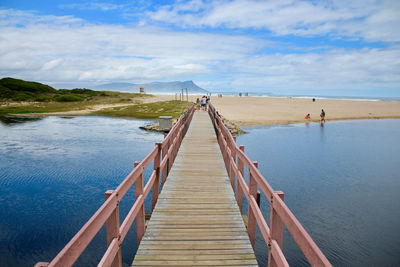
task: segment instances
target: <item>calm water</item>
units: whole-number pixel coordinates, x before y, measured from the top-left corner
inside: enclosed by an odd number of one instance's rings
[[[317,124],[299,124],[283,126],[259,127],[246,127],[249,134],[238,136],[236,143],[246,145],[245,150],[251,159],[259,162],[259,168],[275,190],[285,191],[285,201],[334,266],[400,266],[400,120],[365,120],[363,121],[329,122],[322,128]],[[284,252],[292,266],[306,265],[297,247],[286,233],[284,239]],[[265,263],[266,257],[262,240],[259,235],[256,247],[257,256],[260,263]],[[262,203],[265,214],[269,214],[269,210],[265,208],[267,200],[263,199]]]
[[[0,123],[0,266],[31,266],[38,261],[49,261],[56,255],[101,205],[104,200],[104,192],[108,189],[114,189],[132,169],[134,161],[143,159],[154,146],[155,142],[162,140],[162,135],[141,130],[137,128],[149,121],[98,117],[78,117],[72,118],[48,117],[41,120],[22,123],[8,120]],[[77,266],[95,266],[100,259],[105,249],[105,234],[103,229],[78,262]],[[136,234],[133,228],[128,235],[129,246],[123,247],[123,257],[125,265],[130,264],[136,250]],[[133,193],[128,193],[126,197],[128,201],[121,201],[121,216],[127,214],[128,204],[133,203]]]
[[[322,128],[317,124],[245,128],[249,133],[238,137],[238,143],[246,145],[246,151],[251,158],[259,162],[259,167],[274,189],[285,191],[285,201],[333,264],[337,266],[400,266],[400,120],[374,120],[368,121],[330,122]],[[53,258],[100,206],[104,198],[104,191],[115,188],[130,171],[134,161],[142,159],[163,136],[137,129],[148,121],[97,117],[79,117],[71,118],[49,117],[36,121],[0,123],[0,266],[31,266],[38,261],[47,261]],[[77,262],[76,266],[95,266],[105,250],[105,234],[103,229]],[[288,234],[284,235],[284,251],[290,264],[297,267],[307,264]],[[122,249],[124,265],[130,264],[136,250],[136,233],[132,227]],[[261,236],[257,236],[256,253],[260,265],[266,265],[267,254]],[[129,204],[133,202],[133,193],[129,192],[120,206],[121,217],[126,215]],[[262,208],[267,219],[269,213],[265,199],[262,199]]]

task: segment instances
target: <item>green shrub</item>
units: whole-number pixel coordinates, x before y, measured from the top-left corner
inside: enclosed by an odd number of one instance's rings
[[[57,94],[70,94],[71,92],[71,90],[65,89],[58,89],[57,92]]]
[[[86,99],[86,97],[81,95],[73,94],[69,94],[67,95],[63,95],[55,96],[53,99],[58,102],[71,102],[82,101]]]
[[[34,98],[34,101],[39,102],[43,102],[50,101],[51,99],[51,98],[44,96],[38,96]]]
[[[2,78],[4,79],[0,79],[0,85],[4,86],[5,87],[14,91],[26,91],[38,93],[53,93],[57,91],[53,88],[47,85],[36,82],[32,82],[11,78]]]
[[[34,96],[34,94],[26,92],[15,92],[11,97],[12,100],[15,101],[23,101],[32,100]]]

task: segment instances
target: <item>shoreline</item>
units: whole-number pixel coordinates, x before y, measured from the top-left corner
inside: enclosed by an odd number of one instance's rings
[[[233,97],[225,96],[221,98],[215,97],[210,100],[218,112],[229,120],[241,127],[250,126],[275,125],[280,125],[311,122],[319,122],[321,109],[324,109],[326,113],[326,122],[333,121],[376,119],[400,119],[400,102],[378,101],[343,100],[321,99],[316,98],[315,103],[311,99],[287,97],[289,98],[245,97]],[[311,114],[311,120],[305,119],[305,114]]]
[[[266,123],[264,122],[239,122],[235,121],[236,124],[241,127],[263,126],[284,125],[294,124],[305,123],[320,123],[320,120],[310,120],[302,119],[304,120],[282,121],[270,121]],[[383,116],[377,117],[354,117],[340,118],[336,118],[326,119],[325,123],[332,122],[348,121],[355,120],[371,120],[392,119],[400,119],[400,115],[398,116],[391,116],[387,117]]]

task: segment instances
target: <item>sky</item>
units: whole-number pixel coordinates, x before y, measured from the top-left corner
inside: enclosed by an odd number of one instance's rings
[[[368,96],[400,96],[400,1],[348,0],[295,1],[291,0],[258,1],[254,0],[191,0],[163,1],[139,0],[135,1],[23,0],[0,0],[0,77],[10,77],[46,83],[57,88],[91,87],[100,84],[118,82],[141,83],[157,81],[181,81],[192,80],[201,87],[210,91],[259,92],[281,94],[351,95]]]

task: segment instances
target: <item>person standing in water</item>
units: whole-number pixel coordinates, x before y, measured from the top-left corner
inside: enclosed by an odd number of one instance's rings
[[[325,112],[322,108],[320,116],[320,120],[321,124],[324,123],[325,123]]]

